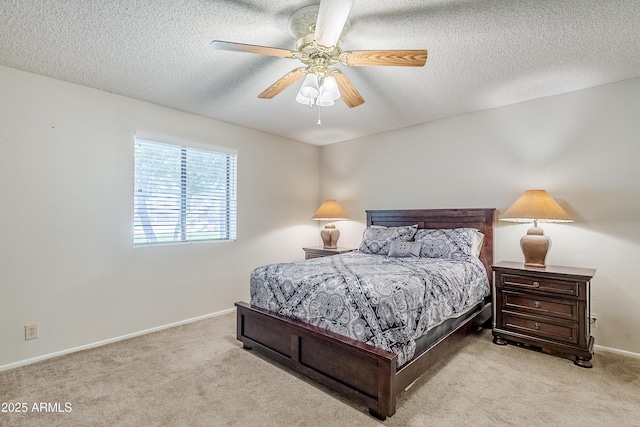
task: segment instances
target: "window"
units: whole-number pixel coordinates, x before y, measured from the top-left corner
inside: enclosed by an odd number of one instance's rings
[[[237,224],[237,156],[236,151],[226,150],[214,151],[164,143],[135,137],[134,223],[134,246],[161,243],[179,243],[209,240],[235,240]]]

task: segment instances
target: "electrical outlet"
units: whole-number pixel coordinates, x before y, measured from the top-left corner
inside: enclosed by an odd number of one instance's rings
[[[589,322],[590,320],[590,325],[594,328],[598,327],[597,326],[597,314],[591,312]]]
[[[25,340],[29,340],[36,339],[39,337],[39,324],[37,323],[33,323],[35,324],[30,324],[25,326]]]

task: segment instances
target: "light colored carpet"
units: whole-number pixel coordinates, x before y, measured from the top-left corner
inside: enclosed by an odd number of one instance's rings
[[[16,414],[0,413],[0,426],[405,426],[493,426],[497,425],[558,426],[640,426],[640,361],[608,353],[595,354],[593,369],[579,368],[568,360],[511,345],[499,346],[492,344],[490,331],[485,330],[467,338],[459,349],[433,368],[399,397],[397,413],[383,423],[369,416],[367,409],[242,348],[235,338],[235,313],[170,329],[0,373],[0,402],[27,402],[30,412]],[[71,404],[71,412],[42,413],[30,411],[34,402]]]

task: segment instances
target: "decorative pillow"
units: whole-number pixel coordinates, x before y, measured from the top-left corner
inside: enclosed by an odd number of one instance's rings
[[[422,229],[417,232],[415,236],[415,241],[422,243],[421,254],[422,257],[451,259],[459,259],[465,256],[473,255],[473,247],[474,237],[477,230],[472,228],[458,228],[456,229]]]
[[[364,230],[363,237],[359,250],[361,253],[373,254],[388,255],[392,242],[396,240],[405,241],[411,241],[413,238],[417,230],[417,224],[410,226],[388,227],[384,228],[380,227],[369,227]]]
[[[419,257],[422,244],[421,242],[409,242],[398,240],[394,240],[391,244],[388,257]]]

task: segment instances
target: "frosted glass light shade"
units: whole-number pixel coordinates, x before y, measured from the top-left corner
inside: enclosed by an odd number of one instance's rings
[[[337,82],[334,76],[331,75],[324,78],[322,82],[322,86],[320,92],[321,96],[325,99],[329,99],[334,101],[340,98],[340,93],[338,87]]]
[[[323,97],[322,94],[317,98],[316,103],[317,105],[322,107],[331,106],[335,104],[335,103],[333,100]]]
[[[317,75],[313,73],[306,74],[306,76],[300,89],[299,94],[307,98],[315,98],[319,96],[320,91],[318,79]]]
[[[309,98],[304,96],[300,93],[298,93],[295,99],[298,102],[305,105],[313,105],[314,103],[315,102],[313,98]]]

